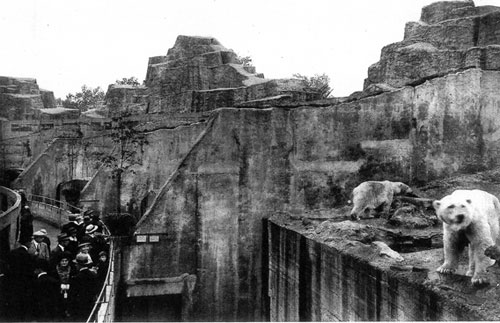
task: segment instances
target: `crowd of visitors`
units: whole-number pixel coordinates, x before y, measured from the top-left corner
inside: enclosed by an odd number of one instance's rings
[[[90,212],[70,216],[69,222],[63,225],[57,239],[57,245],[52,248],[47,232],[43,229],[33,232],[32,216],[27,203],[22,203],[22,209],[20,222],[21,226],[19,237],[20,246],[12,250],[7,258],[7,262],[2,264],[1,272],[3,276],[0,285],[2,317],[10,321],[86,321],[91,312],[99,292],[104,282],[109,264],[108,259],[109,246],[107,236],[103,234],[103,227],[98,217]]]

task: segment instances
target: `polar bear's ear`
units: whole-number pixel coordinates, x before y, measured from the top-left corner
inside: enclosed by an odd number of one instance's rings
[[[436,200],[434,201],[433,202],[433,206],[435,210],[438,210],[441,204],[440,200]]]

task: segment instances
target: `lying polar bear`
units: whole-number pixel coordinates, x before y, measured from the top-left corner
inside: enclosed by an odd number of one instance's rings
[[[387,181],[368,181],[362,183],[353,189],[352,195],[353,207],[350,214],[352,220],[357,220],[369,210],[375,210],[382,207],[382,215],[388,217],[393,198],[396,195],[405,195],[414,196],[411,188],[407,185],[401,182],[393,182],[385,180]]]
[[[444,274],[449,273],[453,273],[457,269],[459,256],[464,247],[469,243],[469,267],[466,275],[472,276],[471,281],[474,284],[478,284],[489,283],[486,275],[487,267],[493,265],[495,261],[485,256],[485,250],[490,246],[494,245],[499,242],[500,210],[500,204],[498,199],[491,194],[480,190],[456,190],[452,194],[433,202],[434,207],[437,215],[443,222],[444,262],[436,271]]]

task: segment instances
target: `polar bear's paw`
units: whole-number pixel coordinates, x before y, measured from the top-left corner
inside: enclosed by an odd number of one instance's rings
[[[472,284],[474,285],[478,285],[489,284],[489,280],[486,274],[484,273],[476,273],[471,279]]]
[[[442,265],[436,269],[436,271],[442,274],[452,274],[454,273],[456,269],[448,265],[444,264]]]

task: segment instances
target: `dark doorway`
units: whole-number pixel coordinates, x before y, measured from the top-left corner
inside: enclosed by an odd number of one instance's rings
[[[56,195],[56,199],[60,201],[67,202],[69,206],[70,206],[79,207],[80,194],[83,189],[88,181],[84,180],[74,179],[76,180],[71,180],[66,182],[60,183],[57,188]],[[70,207],[70,211],[72,212],[71,207]]]

